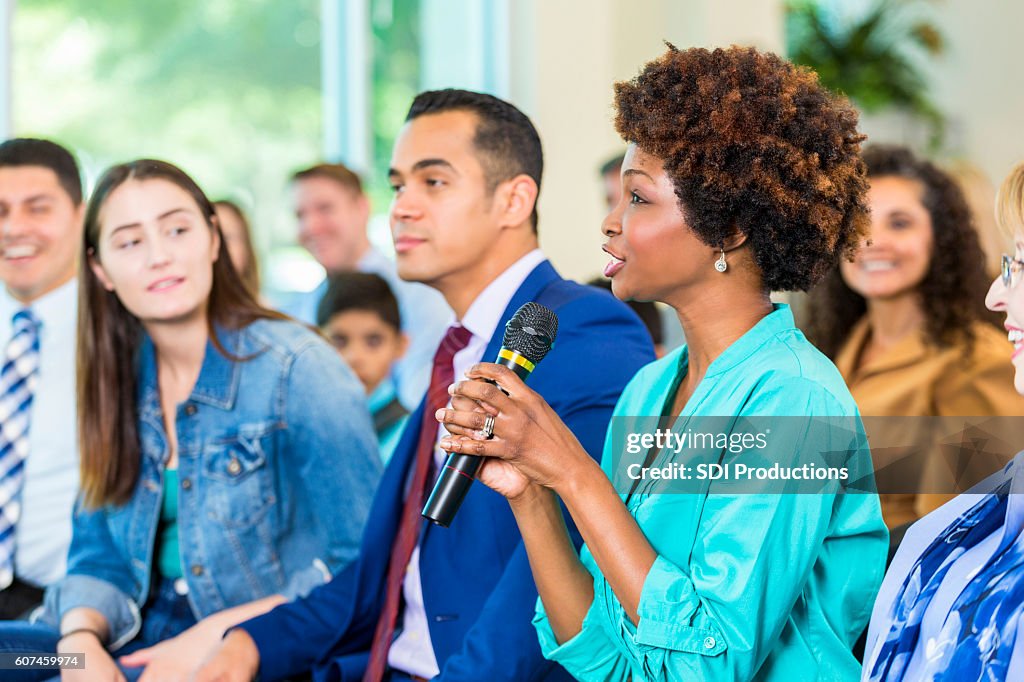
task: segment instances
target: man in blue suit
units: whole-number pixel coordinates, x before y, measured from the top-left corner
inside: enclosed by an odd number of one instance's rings
[[[445,404],[447,384],[477,361],[494,359],[500,347],[505,323],[523,303],[534,300],[554,310],[559,319],[558,338],[552,351],[530,376],[530,383],[567,423],[591,455],[599,457],[611,411],[624,385],[641,366],[654,358],[650,338],[637,317],[627,307],[601,291],[562,279],[538,249],[535,204],[542,174],[541,142],[530,120],[510,103],[479,93],[447,90],[422,93],[415,99],[394,149],[389,176],[395,194],[390,217],[400,277],[430,285],[442,293],[457,317],[438,350],[429,395],[412,416],[377,491],[357,562],[300,601],[285,604],[230,631],[216,657],[199,672],[198,680],[274,680],[312,673],[315,680],[434,680],[456,682],[571,679],[563,669],[543,659],[531,621],[537,595],[520,535],[506,500],[482,485],[473,485],[450,529],[434,527],[418,517],[401,529],[406,500],[421,508],[423,491],[410,490],[418,462],[437,471],[446,456],[436,445],[441,433],[432,410]],[[410,531],[416,547],[406,563],[398,548]],[[387,615],[389,601],[403,606],[391,622]]]

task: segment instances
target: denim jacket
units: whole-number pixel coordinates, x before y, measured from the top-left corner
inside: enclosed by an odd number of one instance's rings
[[[218,337],[226,350],[241,361],[230,361],[208,342],[202,368],[190,398],[176,408],[180,553],[190,606],[197,618],[277,593],[289,599],[306,594],[356,558],[361,533],[382,468],[361,384],[331,348],[298,323],[261,320],[239,330],[219,330]],[[108,618],[113,651],[136,636],[155,572],[154,546],[160,514],[164,467],[168,445],[162,418],[153,345],[146,337],[139,352],[138,413],[142,464],[136,489],[127,504],[88,511],[80,502],[75,506],[67,576],[48,590],[39,620],[55,625],[66,611],[76,607],[92,607]]]

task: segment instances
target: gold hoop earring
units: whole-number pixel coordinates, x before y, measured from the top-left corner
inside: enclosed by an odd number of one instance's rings
[[[724,247],[721,251],[720,257],[717,259],[714,265],[715,268],[718,272],[723,273],[728,269],[728,266],[725,257]]]

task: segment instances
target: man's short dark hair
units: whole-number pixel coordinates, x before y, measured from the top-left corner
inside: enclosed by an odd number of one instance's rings
[[[605,161],[599,168],[599,175],[602,176],[612,173],[619,175],[622,166],[624,162],[625,154],[621,153]]]
[[[0,167],[38,166],[50,169],[54,172],[61,186],[76,206],[82,203],[83,197],[82,183],[77,163],[70,151],[60,145],[48,140],[32,138],[13,138],[0,144]]]
[[[508,102],[488,94],[455,89],[422,92],[416,96],[407,114],[406,122],[423,115],[436,114],[452,111],[465,111],[475,114],[478,120],[473,142],[480,153],[479,157],[490,192],[501,183],[524,173],[532,179],[540,190],[543,167],[543,156],[540,138],[534,125],[524,113]],[[538,218],[536,204],[530,220],[536,233]]]
[[[318,307],[317,314],[317,325],[323,328],[333,316],[352,310],[367,311],[377,314],[383,322],[398,332],[401,328],[401,320],[398,301],[386,280],[376,274],[357,272],[345,272],[332,276],[329,280],[328,287]]]

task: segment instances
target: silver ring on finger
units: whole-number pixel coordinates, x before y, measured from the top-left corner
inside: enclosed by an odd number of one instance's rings
[[[494,430],[495,420],[492,415],[487,415],[485,419],[483,427],[480,432],[482,436],[486,439],[492,439],[494,434],[493,432]]]

